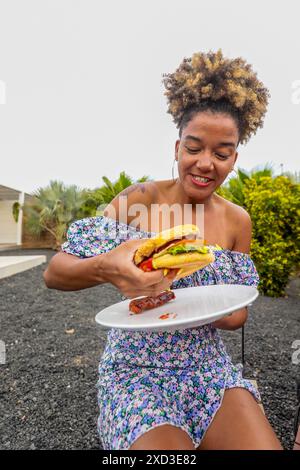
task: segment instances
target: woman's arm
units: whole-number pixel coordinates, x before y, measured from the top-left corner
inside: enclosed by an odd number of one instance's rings
[[[214,322],[212,324],[213,327],[225,330],[236,330],[242,327],[243,325],[246,321],[248,316],[248,312],[247,307],[246,307],[234,312],[228,316]]]
[[[237,228],[237,233],[233,249],[231,250],[249,254],[250,250],[251,241],[252,233],[252,224],[251,219],[248,213],[241,207],[237,206],[238,207],[236,219],[235,223]],[[242,327],[246,321],[248,317],[248,311],[247,306],[227,316],[211,324],[216,328],[227,330],[234,330],[238,329]]]
[[[110,283],[114,285],[128,298],[134,298],[140,296],[156,296],[163,291],[170,287],[176,274],[176,270],[170,271],[167,276],[163,276],[163,270],[158,270],[154,272],[144,272],[135,266],[133,259],[134,253],[140,244],[146,240],[140,239],[138,240],[130,240],[125,242],[108,252],[89,258],[81,259],[73,255],[65,253],[59,253],[52,258],[44,274],[44,280],[47,287],[54,289],[69,291],[84,289],[105,283]]]
[[[146,240],[139,239],[126,241],[110,251],[93,257],[81,259],[76,256],[62,252],[54,256],[44,274],[44,279],[47,287],[62,290],[78,290],[95,286],[104,283],[110,283],[114,285],[128,298],[134,298],[140,296],[155,296],[170,287],[177,272],[176,270],[169,271],[168,276],[163,276],[163,270],[159,270],[149,273],[145,273],[135,266],[133,259],[134,253],[140,244]],[[118,195],[105,209],[105,216],[109,217],[115,220],[120,220],[119,195],[126,196],[128,208],[133,204],[137,202],[142,202],[147,208],[155,199],[155,192],[153,182],[142,183],[131,186]],[[124,224],[131,222],[125,217]]]
[[[60,252],[52,258],[46,270],[44,271],[43,276],[46,286],[51,289],[55,289],[67,291],[73,291],[91,287],[105,282],[103,274],[103,270],[101,266],[105,255],[96,256],[91,258],[81,259],[76,256],[62,252]]]

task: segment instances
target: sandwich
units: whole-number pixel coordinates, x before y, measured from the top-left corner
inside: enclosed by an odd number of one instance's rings
[[[193,273],[211,263],[215,260],[213,251],[209,246],[205,245],[205,241],[199,237],[199,230],[197,226],[190,224],[177,226],[161,232],[155,237],[145,241],[145,243],[141,244],[135,252],[133,261],[142,271],[149,272],[158,269],[164,269],[165,276],[170,269],[176,269],[177,273],[174,280],[178,280]]]

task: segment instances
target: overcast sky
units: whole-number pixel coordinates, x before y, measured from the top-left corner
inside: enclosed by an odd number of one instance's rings
[[[167,110],[161,74],[175,71],[184,57],[190,57],[194,52],[223,49],[224,55],[233,58],[240,55],[250,63],[271,92],[271,99],[264,125],[246,146],[240,148],[238,166],[246,169],[272,162],[276,173],[280,173],[282,162],[285,170],[300,171],[300,104],[292,103],[293,85],[300,77],[299,3],[294,0],[282,2],[265,2],[258,0],[247,2],[232,0],[210,2],[198,0],[133,0],[104,2],[100,0],[0,0],[0,100],[5,86],[5,104],[0,104],[0,145],[1,159],[0,184],[29,192],[48,184],[51,179],[58,179],[70,184],[93,188],[102,184],[101,176],[105,175],[114,180],[123,169],[135,179],[145,174],[157,179],[170,178],[174,154],[174,147],[178,132]]]

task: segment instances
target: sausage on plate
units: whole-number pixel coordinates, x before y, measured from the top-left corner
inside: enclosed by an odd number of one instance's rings
[[[161,306],[175,298],[175,295],[173,291],[169,290],[168,290],[159,294],[158,296],[154,297],[149,296],[147,297],[132,300],[129,305],[129,309],[132,313],[137,314],[141,313],[146,310],[152,309]]]

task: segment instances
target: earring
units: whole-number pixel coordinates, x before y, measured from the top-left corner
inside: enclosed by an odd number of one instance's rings
[[[174,174],[174,166],[176,159],[175,157],[173,162],[172,169],[172,177],[173,181],[175,181]]]

